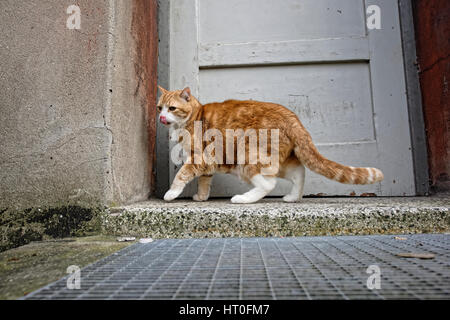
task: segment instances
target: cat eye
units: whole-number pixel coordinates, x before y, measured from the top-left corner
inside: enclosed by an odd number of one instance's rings
[[[157,106],[158,113],[159,112],[163,111],[162,110],[162,106]]]
[[[169,109],[169,111],[175,111],[176,109],[176,107],[172,106],[170,106]]]

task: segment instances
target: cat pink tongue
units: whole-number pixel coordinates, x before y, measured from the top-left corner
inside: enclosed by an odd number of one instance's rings
[[[167,124],[167,120],[165,116],[161,116],[160,118],[160,122],[164,124]]]

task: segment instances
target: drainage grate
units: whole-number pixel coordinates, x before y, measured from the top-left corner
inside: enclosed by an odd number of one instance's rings
[[[66,289],[66,277],[29,295],[25,299],[450,299],[450,235],[434,234],[430,235],[408,235],[406,240],[398,240],[393,236],[353,236],[331,237],[273,238],[180,239],[159,240],[148,244],[135,244],[120,251],[81,270],[81,289],[73,290]],[[369,275],[365,272],[370,265],[377,265],[381,272],[381,289],[369,290],[366,285]],[[435,259],[426,260],[402,258],[395,255],[402,252],[435,253]]]

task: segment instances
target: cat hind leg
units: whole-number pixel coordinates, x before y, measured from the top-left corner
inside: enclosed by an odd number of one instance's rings
[[[295,202],[301,200],[303,196],[305,177],[305,167],[301,164],[293,167],[287,168],[283,177],[284,178],[291,181],[293,185],[291,191],[286,195],[282,198],[286,202]]]

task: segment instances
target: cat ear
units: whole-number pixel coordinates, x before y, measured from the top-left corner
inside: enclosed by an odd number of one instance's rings
[[[167,90],[158,85],[158,87],[162,94],[164,94],[168,92]]]
[[[189,87],[187,87],[181,92],[180,97],[187,101],[190,101],[191,96],[191,92]]]

